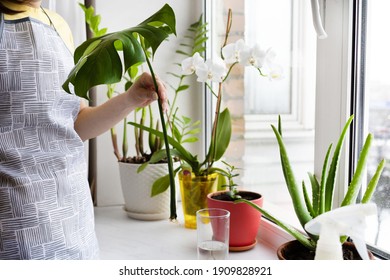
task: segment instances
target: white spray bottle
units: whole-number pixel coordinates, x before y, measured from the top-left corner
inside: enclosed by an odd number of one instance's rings
[[[315,260],[343,260],[342,246],[340,241],[340,237],[345,235],[351,237],[359,254],[364,261],[369,259],[365,242],[366,216],[375,215],[377,211],[376,204],[372,203],[368,203],[366,204],[357,204],[341,207],[320,215],[308,222],[305,226],[306,231],[315,235],[319,235],[315,256]]]

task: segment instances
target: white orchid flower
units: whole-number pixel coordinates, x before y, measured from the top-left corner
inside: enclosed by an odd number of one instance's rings
[[[278,64],[273,63],[268,65],[269,69],[269,71],[267,75],[268,76],[270,80],[278,80],[283,78],[283,70],[282,66]]]
[[[275,59],[276,55],[275,51],[271,48],[269,48],[266,52],[264,64],[265,67],[267,67],[268,71],[267,77],[268,76],[270,80],[281,79],[283,76],[283,69],[281,65],[275,63]]]
[[[246,66],[252,66],[257,68],[261,68],[264,64],[266,56],[266,51],[262,50],[257,43],[253,48],[249,48],[241,52],[242,59],[242,63]]]
[[[218,83],[222,82],[227,73],[227,69],[226,64],[220,57],[215,57],[217,58],[207,60],[204,64],[197,67],[196,68],[197,81],[200,82],[205,82],[209,81],[218,82]]]
[[[204,60],[197,51],[192,57],[189,57],[183,60],[181,64],[182,70],[182,74],[185,75],[190,75],[194,73],[198,67],[200,67],[204,64]]]
[[[241,62],[242,59],[241,54],[243,52],[248,51],[249,47],[246,45],[244,39],[240,39],[234,43],[229,44],[222,48],[222,54],[226,63],[232,63]]]

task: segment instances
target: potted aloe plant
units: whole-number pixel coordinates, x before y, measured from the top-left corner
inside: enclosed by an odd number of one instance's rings
[[[208,151],[204,159],[200,160],[197,155],[191,153],[178,141],[172,137],[167,138],[172,147],[172,154],[178,157],[181,162],[181,166],[173,171],[178,174],[180,185],[185,223],[185,227],[190,228],[196,228],[196,211],[207,206],[207,195],[217,190],[216,182],[218,177],[223,178],[225,171],[215,164],[221,160],[229,145],[231,136],[231,120],[229,108],[222,109],[223,84],[228,78],[233,68],[240,64],[253,67],[258,70],[259,76],[266,77],[271,79],[280,77],[280,67],[273,63],[274,53],[271,49],[267,50],[260,49],[258,45],[251,47],[246,45],[243,39],[241,39],[234,43],[228,43],[228,39],[232,23],[232,10],[229,8],[226,29],[225,38],[221,48],[221,57],[215,57],[205,61],[198,51],[182,61],[181,66],[185,75],[191,75],[195,73],[197,77],[197,81],[205,84],[216,99],[216,101],[213,124]],[[156,181],[154,186],[155,194],[165,191],[169,186],[168,176],[164,176]],[[135,123],[130,123],[135,126],[140,127],[161,137],[162,133]],[[269,69],[268,73],[263,72],[267,66]]]
[[[153,57],[161,43],[165,40],[172,34],[176,34],[176,21],[174,12],[170,6],[166,4],[158,11],[137,26],[113,33],[105,34],[105,29],[97,36],[87,40],[76,49],[74,55],[75,65],[62,87],[68,92],[71,92],[70,84],[74,85],[72,89],[76,95],[88,99],[88,90],[94,86],[102,84],[111,85],[120,82],[125,73],[130,73],[131,78],[135,68],[141,64],[146,63],[153,78],[155,90],[158,91],[158,86],[151,62],[151,57]],[[171,199],[170,204],[170,219],[176,219],[175,183],[173,169],[173,164],[168,142],[168,134],[166,126],[166,121],[163,113],[161,101],[158,99],[158,108],[162,130],[161,138],[165,144],[165,149],[161,149],[163,152],[168,162],[169,177],[171,189],[170,194]],[[109,86],[108,90],[111,94],[113,89]],[[122,59],[119,53],[123,53]]]
[[[304,225],[314,218],[333,209],[333,200],[336,187],[336,181],[340,155],[346,133],[354,117],[350,116],[345,125],[334,149],[332,159],[332,143],[328,149],[324,160],[320,180],[316,175],[309,173],[312,197],[310,199],[309,192],[304,182],[302,182],[302,189],[296,179],[288,156],[287,150],[284,144],[282,134],[281,120],[279,116],[278,128],[271,125],[279,146],[282,167],[285,181],[291,197],[295,212],[304,230]],[[290,234],[295,240],[282,245],[278,250],[277,254],[280,259],[313,259],[318,239],[318,237],[307,232],[299,230],[280,220],[264,209],[248,200],[244,199],[237,199],[236,203],[246,203],[259,211],[262,215],[270,220]],[[370,133],[366,138],[358,160],[356,168],[343,200],[339,206],[340,207],[356,203],[357,197],[361,188],[361,184],[365,167],[373,136]],[[378,165],[375,173],[368,184],[367,188],[362,197],[361,203],[365,203],[369,202],[378,182],[385,164],[385,160],[382,160]],[[345,250],[350,244],[346,243],[347,237],[345,236],[340,240]],[[351,258],[360,258],[352,254]],[[288,248],[292,247],[291,253]]]

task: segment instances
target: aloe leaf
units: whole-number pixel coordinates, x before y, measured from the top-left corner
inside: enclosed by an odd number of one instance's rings
[[[309,212],[311,216],[311,217],[315,217],[315,214],[312,203],[310,200],[310,197],[305,184],[303,180],[302,182],[302,187],[304,199],[306,207]]]
[[[327,151],[324,161],[322,169],[321,180],[319,197],[318,214],[321,214],[325,212],[325,195],[326,191],[327,173],[328,163],[333,144],[330,144]]]
[[[171,34],[176,33],[175,24],[175,16],[171,7],[166,4],[157,12],[149,18],[135,27],[97,37],[92,38],[86,41],[77,48],[74,56],[76,64],[62,87],[68,92],[70,92],[69,83],[73,84],[76,95],[86,98],[88,98],[88,90],[94,86],[101,84],[112,84],[120,81],[122,77],[123,72],[121,60],[117,48],[123,49],[123,54],[125,71],[131,66],[146,60],[143,49],[139,41],[134,34],[138,34],[142,36],[145,42],[155,53],[159,45]]]
[[[366,166],[368,155],[372,142],[372,134],[368,134],[360,154],[358,162],[354,174],[343,201],[342,202],[341,206],[349,205],[355,203],[361,186],[362,179],[364,174],[364,170]]]
[[[339,165],[340,156],[341,152],[341,148],[342,148],[346,133],[353,119],[353,115],[351,116],[350,116],[346,123],[338,140],[333,156],[331,164],[329,170],[326,183],[325,190],[325,211],[330,211],[332,208],[334,189],[336,181],[336,177]]]
[[[290,163],[285,146],[283,142],[282,137],[278,130],[272,125],[271,125],[278,142],[282,167],[283,172],[287,187],[291,197],[295,212],[302,226],[304,226],[308,221],[312,219],[306,207],[299,188],[295,178],[295,176]]]
[[[362,203],[366,203],[369,202],[375,190],[379,180],[381,174],[385,166],[386,162],[386,161],[384,158],[379,164],[374,175],[371,179],[364,194],[362,199]]]
[[[312,217],[316,217],[318,214],[320,206],[320,195],[321,197],[320,190],[320,185],[317,179],[314,174],[310,173],[308,173],[308,174],[310,180],[312,191],[312,209],[311,213]]]
[[[251,206],[261,213],[264,217],[270,220],[283,229],[296,239],[303,245],[309,249],[314,250],[316,245],[315,241],[312,241],[304,234],[288,224],[278,219],[273,216],[268,212],[262,208],[255,204],[250,201],[243,199],[239,199],[234,202],[237,203],[245,203]]]

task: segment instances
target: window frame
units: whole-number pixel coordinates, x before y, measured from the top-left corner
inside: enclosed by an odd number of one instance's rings
[[[314,127],[313,112],[314,108],[306,105],[313,103],[315,97],[312,91],[313,85],[310,85],[306,82],[301,82],[307,72],[311,70],[310,66],[311,62],[307,60],[300,61],[302,66],[291,72],[291,92],[290,90],[291,102],[290,106],[291,110],[290,114],[280,114],[284,124],[285,137],[301,138],[312,137]],[[311,16],[302,17],[303,11],[310,3],[306,1],[293,1],[292,6],[292,25],[291,29],[293,38],[291,44],[292,50],[291,63],[291,67],[297,67],[301,54],[305,52],[305,47],[308,43],[308,36],[305,36],[307,30],[312,28],[311,21]],[[277,123],[278,117],[278,113],[274,114],[245,114],[245,139],[274,139],[274,135],[270,128],[270,123]]]

